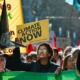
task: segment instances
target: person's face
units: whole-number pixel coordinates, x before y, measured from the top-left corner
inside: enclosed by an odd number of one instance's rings
[[[67,61],[67,68],[70,69],[74,69],[73,58],[71,57],[69,57]]]
[[[0,72],[5,69],[6,62],[5,57],[1,56],[0,57]]]
[[[50,57],[50,54],[49,54],[47,49],[46,46],[40,46],[39,51],[38,49],[38,54],[37,55],[38,59],[40,59],[45,58],[43,59]]]

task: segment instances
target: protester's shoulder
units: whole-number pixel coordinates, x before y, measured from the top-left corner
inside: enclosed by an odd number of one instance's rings
[[[57,67],[59,67],[59,65],[55,64],[55,63],[50,61],[50,65]]]

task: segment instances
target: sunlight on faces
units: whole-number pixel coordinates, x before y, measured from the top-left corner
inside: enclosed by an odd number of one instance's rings
[[[5,69],[6,61],[5,57],[1,56],[0,57],[0,72],[4,70]]]
[[[46,47],[45,46],[41,46],[38,51],[37,57],[40,59],[41,58],[48,58],[50,55],[48,52]]]

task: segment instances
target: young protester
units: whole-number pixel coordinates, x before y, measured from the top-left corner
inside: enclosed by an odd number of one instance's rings
[[[72,56],[71,55],[67,55],[67,57],[66,55],[64,59],[63,70],[70,70],[74,69],[75,65],[74,65]]]
[[[53,51],[49,44],[47,43],[43,43],[41,44],[40,44],[37,50],[37,53],[38,61],[34,62],[29,63],[31,64],[23,63],[21,62],[20,57],[20,52],[19,48],[15,48],[13,51],[13,61],[15,66],[14,65],[12,69],[12,70],[16,71],[14,70],[21,71],[25,71],[38,72],[42,72],[46,73],[47,72],[51,73],[56,72],[57,75],[60,71],[59,66],[54,64],[51,62],[50,61],[51,56],[52,56]],[[7,67],[10,69],[11,68],[10,63],[6,65],[8,66]],[[16,69],[14,68],[15,67],[16,67]],[[7,62],[8,63],[8,59]]]
[[[56,65],[60,66],[61,64],[61,59],[59,55],[58,50],[55,48],[53,48],[53,55],[51,61],[55,63]]]

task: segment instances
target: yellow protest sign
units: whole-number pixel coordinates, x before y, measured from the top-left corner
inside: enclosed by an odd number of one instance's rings
[[[5,0],[6,2],[7,15],[8,17],[9,29],[11,37],[9,38],[13,41],[14,41],[16,37],[16,26],[19,25],[23,24],[23,20],[22,9],[21,0]],[[0,15],[1,15],[3,3],[4,0],[0,0]]]
[[[2,50],[1,50],[4,54],[8,54],[9,55],[13,54],[13,49],[16,47],[9,47],[11,48],[6,48]]]
[[[23,24],[24,25],[18,25],[17,28],[17,38],[19,39],[20,43],[21,43],[26,46],[28,44],[30,44],[40,42],[47,40],[49,40],[49,23],[48,19],[43,20],[39,21]]]
[[[13,51],[15,47],[8,47],[10,48],[6,48],[2,50],[0,50],[2,52],[5,54],[11,55],[12,53],[13,55]],[[26,54],[27,52],[27,48],[25,47],[20,47],[20,53],[22,54]]]

